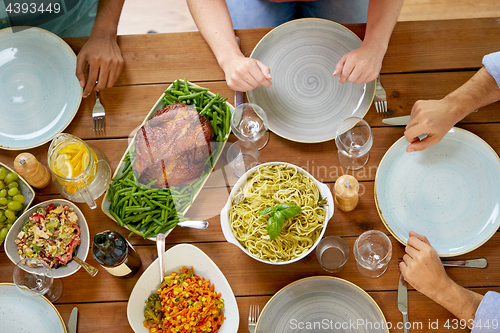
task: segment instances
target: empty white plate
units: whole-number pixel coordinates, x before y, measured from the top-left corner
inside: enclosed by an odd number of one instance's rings
[[[82,89],[75,75],[76,67],[76,56],[72,49],[59,37],[45,30],[38,28],[17,27],[0,30],[0,81],[3,85],[0,94],[0,148],[14,150],[29,149],[43,144],[49,141],[58,133],[62,132],[70,123],[78,110],[82,97]]]
[[[338,84],[338,77],[331,75],[343,55],[361,46],[361,41],[352,31],[337,23],[325,19],[307,18],[288,22],[272,30],[260,40],[252,52],[251,57],[259,60],[270,68],[273,84],[271,88],[259,87],[247,93],[250,101],[262,107],[268,116],[269,128],[276,134],[293,141],[309,143],[327,141],[335,138],[337,128],[345,119],[353,116],[363,118],[372,103],[375,91],[375,81],[359,85],[349,82]]]
[[[350,282],[339,278],[327,276],[317,276],[299,280],[288,285],[275,294],[267,303],[258,319],[256,333],[284,332],[291,333],[339,332],[376,333],[389,332],[385,318],[377,303],[363,290]]]
[[[400,138],[386,153],[379,165],[375,180],[375,199],[380,217],[388,229],[401,243],[406,244],[408,239],[408,233],[412,230],[427,237],[440,256],[456,256],[472,251],[486,242],[496,231],[500,224],[500,161],[494,150],[483,140],[474,134],[463,129],[452,128],[441,142],[421,152],[409,153],[405,151],[409,144],[405,137]]]
[[[13,283],[0,283],[0,326],[2,332],[26,332],[49,333],[67,333],[66,328],[63,320],[59,313],[52,303],[42,296],[37,296],[31,297],[23,295]]]

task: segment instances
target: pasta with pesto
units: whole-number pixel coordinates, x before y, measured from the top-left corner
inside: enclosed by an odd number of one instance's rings
[[[300,256],[311,248],[319,237],[325,224],[326,212],[322,206],[319,189],[311,177],[300,172],[297,168],[283,164],[278,165],[264,165],[260,167],[247,179],[247,183],[238,191],[232,201],[232,206],[229,211],[230,227],[235,237],[244,248],[253,256],[262,260],[273,262],[280,262],[292,260]],[[301,207],[301,212],[294,217],[286,220],[281,232],[275,240],[271,241],[267,230],[268,216],[259,215],[259,211],[267,207],[272,207],[281,203],[290,203]]]

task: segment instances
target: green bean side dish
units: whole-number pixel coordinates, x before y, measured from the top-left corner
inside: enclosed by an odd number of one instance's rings
[[[182,214],[193,204],[194,197],[208,176],[223,148],[223,144],[216,145],[210,156],[205,163],[204,171],[198,179],[188,184],[179,185],[161,189],[151,188],[153,184],[140,184],[137,180],[132,169],[135,148],[133,144],[125,156],[121,174],[112,179],[108,192],[108,199],[110,203],[109,212],[120,226],[128,228],[131,232],[129,237],[134,233],[148,239],[159,233],[164,233],[176,226],[179,221],[187,220]],[[218,94],[214,96],[208,93],[209,89],[191,85],[185,80],[175,80],[170,88],[166,89],[162,107],[179,102],[191,105],[202,115],[208,119],[214,131],[215,142],[223,142],[227,140],[230,129],[231,110],[226,102],[227,98],[223,99]]]

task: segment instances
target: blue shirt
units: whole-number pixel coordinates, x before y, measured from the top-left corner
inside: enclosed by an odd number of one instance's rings
[[[97,10],[98,0],[15,0],[0,0],[0,29],[15,26],[35,26],[52,32],[60,37],[84,37],[89,36],[94,23]]]
[[[496,52],[487,55],[483,57],[483,64],[490,75],[496,80],[497,84],[500,89],[500,52]]]
[[[475,314],[474,327],[470,333],[496,332],[500,332],[500,294],[496,292],[490,291],[487,292],[479,306]]]

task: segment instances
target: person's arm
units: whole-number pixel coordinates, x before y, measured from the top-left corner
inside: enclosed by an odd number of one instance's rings
[[[339,75],[339,83],[343,84],[344,82],[349,81],[358,84],[365,83],[374,80],[379,74],[392,32],[399,16],[403,4],[403,0],[371,0],[369,3],[365,36],[363,41],[361,47],[344,55],[336,66],[333,76]]]
[[[95,21],[89,39],[82,48],[77,57],[76,75],[83,89],[84,87],[83,97],[87,97],[94,89],[99,90],[108,87],[112,87],[118,79],[123,68],[124,61],[121,52],[117,43],[117,28],[123,5],[125,0],[99,0],[98,8]],[[86,64],[89,65],[88,79],[86,79],[84,72]]]
[[[445,308],[458,318],[466,321],[469,326],[472,326],[476,311],[484,296],[460,286],[453,281],[446,273],[439,257],[435,250],[430,244],[427,238],[411,231],[409,235],[408,244],[405,249],[406,254],[404,255],[403,260],[400,264],[400,269],[404,279],[420,292]]]
[[[500,89],[495,80],[483,66],[470,80],[463,85],[440,100],[420,100],[415,103],[411,112],[411,119],[407,126],[404,134],[407,140],[411,143],[407,148],[407,152],[420,151],[425,149],[439,142],[454,125],[470,113],[479,108],[500,100]],[[421,141],[417,137],[422,134],[429,135]]]
[[[257,60],[245,57],[242,53],[237,43],[228,9],[225,0],[187,0],[188,7],[195,22],[202,35],[209,45],[213,52],[220,66],[225,73],[226,80],[229,87],[234,90],[243,91],[248,91],[262,85],[268,87],[272,86],[270,72],[269,68]]]

